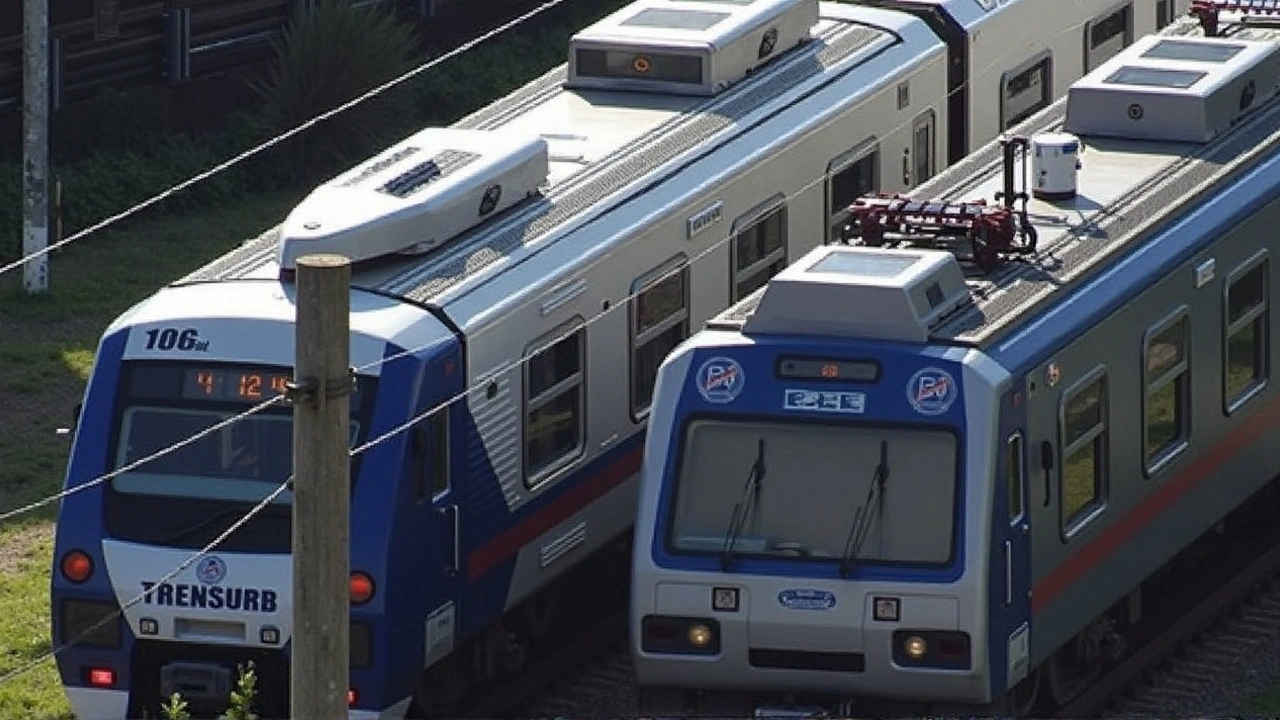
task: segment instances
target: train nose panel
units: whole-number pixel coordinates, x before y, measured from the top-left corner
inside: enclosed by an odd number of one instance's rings
[[[847,593],[812,587],[781,587],[760,594],[748,610],[748,627],[749,663],[755,667],[769,668],[860,672],[865,669],[862,603]]]

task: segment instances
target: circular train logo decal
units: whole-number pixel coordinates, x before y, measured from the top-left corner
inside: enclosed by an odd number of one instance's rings
[[[913,408],[922,415],[933,416],[945,413],[950,407],[958,396],[958,388],[953,378],[947,371],[934,367],[930,367],[919,370],[911,377],[907,389],[908,400]]]
[[[721,404],[732,402],[741,392],[745,384],[745,374],[740,364],[731,358],[715,357],[703,362],[696,375],[695,382],[700,395],[708,402]]]
[[[220,557],[211,555],[203,558],[196,566],[196,575],[199,581],[203,583],[212,585],[217,584],[225,578],[227,568],[225,563]]]

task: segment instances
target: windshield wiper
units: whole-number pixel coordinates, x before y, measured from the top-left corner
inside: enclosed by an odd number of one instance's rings
[[[731,565],[734,546],[746,522],[749,513],[759,499],[760,491],[760,483],[765,474],[764,451],[765,442],[762,436],[758,441],[757,456],[743,485],[742,498],[734,507],[729,526],[726,531],[720,565],[723,571],[728,571]]]
[[[864,503],[856,508],[839,567],[840,577],[847,578],[852,569],[855,558],[859,552],[871,525],[870,519],[873,511],[878,510],[882,500],[882,494],[889,475],[887,452],[887,441],[882,440],[880,447],[880,460],[875,469]]]

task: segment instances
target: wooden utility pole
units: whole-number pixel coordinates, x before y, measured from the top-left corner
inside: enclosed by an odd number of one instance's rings
[[[48,160],[49,97],[48,0],[24,0],[24,67],[23,92],[24,159],[23,248],[24,257],[40,254],[24,265],[24,289],[28,294],[43,293],[48,289],[48,262],[47,253],[49,216],[48,205]]]
[[[293,624],[291,678],[291,716],[298,720],[346,720],[349,679],[349,394],[352,386],[349,374],[349,294],[350,266],[347,258],[335,255],[310,255],[297,259],[297,300],[294,428],[293,577]]]

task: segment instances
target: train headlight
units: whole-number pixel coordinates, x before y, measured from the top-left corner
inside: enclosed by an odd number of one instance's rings
[[[643,618],[641,624],[641,647],[644,652],[670,654],[713,655],[720,653],[720,625],[717,620],[708,618],[650,615]]]
[[[714,634],[710,627],[704,623],[695,623],[689,626],[687,633],[687,637],[689,644],[695,648],[702,649],[708,647],[714,639]]]
[[[963,670],[971,669],[970,639],[967,633],[960,631],[922,630],[910,630],[895,631],[893,635],[893,660],[896,665],[906,667]]]
[[[917,661],[922,658],[927,654],[928,646],[924,638],[917,635],[913,635],[906,638],[903,644],[903,651],[907,657]]]

